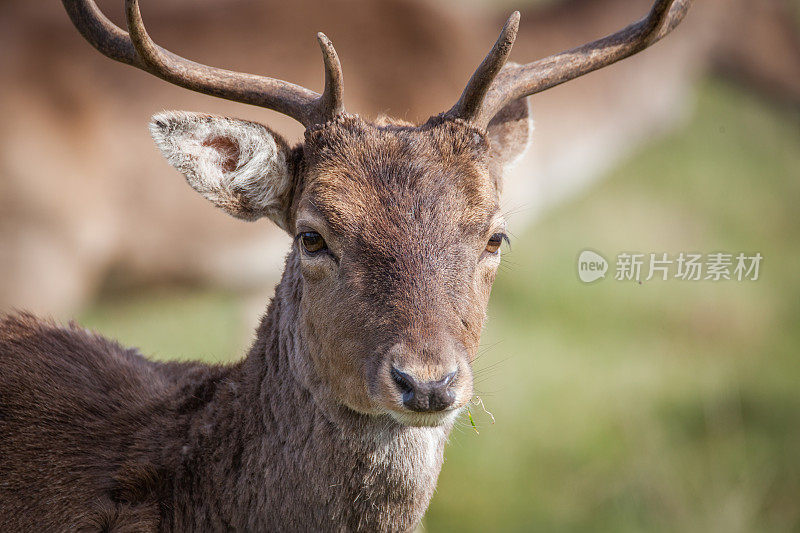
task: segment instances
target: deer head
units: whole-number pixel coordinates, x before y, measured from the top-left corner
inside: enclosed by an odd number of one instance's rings
[[[309,360],[303,363],[307,377],[324,388],[333,401],[364,414],[388,414],[407,425],[440,425],[451,419],[472,395],[471,364],[476,355],[490,291],[500,262],[501,243],[508,238],[499,204],[503,168],[518,159],[528,142],[531,128],[526,97],[627,57],[658,41],[682,20],[691,0],[657,0],[647,17],[606,38],[523,66],[506,62],[518,30],[519,13],[512,14],[495,44],[471,78],[456,105],[419,126],[383,118],[370,122],[344,112],[341,67],[331,42],[322,34],[317,34],[324,58],[325,88],[321,95],[285,81],[209,67],[186,60],[154,44],[145,30],[136,0],[126,0],[127,33],[106,19],[91,0],[62,0],[71,18],[86,39],[103,54],[191,90],[272,109],[293,117],[306,127],[304,142],[294,147],[262,124],[189,112],[167,112],[154,115],[150,129],[158,147],[195,190],[231,215],[248,220],[268,217],[295,239],[287,265],[298,270],[301,281],[297,301],[302,339],[309,348]]]

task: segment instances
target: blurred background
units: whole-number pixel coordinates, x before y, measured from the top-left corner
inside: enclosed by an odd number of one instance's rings
[[[479,435],[465,417],[452,435],[439,485],[422,528],[431,531],[800,531],[800,80],[800,0],[698,0],[686,20],[668,39],[636,57],[533,98],[536,127],[532,149],[505,181],[504,208],[511,219],[513,237],[494,290],[476,378],[476,391],[495,419],[472,406]],[[193,94],[99,55],[72,28],[59,2],[0,1],[0,310],[27,309],[62,320],[71,318],[160,359],[234,360],[244,355],[280,273],[290,239],[265,222],[247,224],[227,217],[193,192],[156,151],[145,128],[151,114],[163,109],[205,111],[261,121],[297,141],[302,128],[276,113]],[[326,0],[166,0],[141,3],[153,39],[169,49],[206,64],[279,77],[319,90],[323,74],[314,32],[323,30],[336,44],[345,71],[347,110],[372,118],[381,112],[419,122],[451,106],[512,8],[524,14],[512,60],[524,63],[607,34],[645,14],[651,0]],[[589,247],[612,261],[618,252],[760,252],[764,258],[759,281],[622,283],[609,279],[586,286],[575,275],[576,256]],[[120,25],[122,1],[97,2]]]

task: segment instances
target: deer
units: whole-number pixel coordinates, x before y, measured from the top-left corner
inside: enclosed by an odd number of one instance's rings
[[[280,79],[220,69],[193,62],[159,46],[148,36],[137,0],[125,0],[127,33],[105,17],[92,0],[62,0],[75,27],[102,55],[135,67],[185,89],[278,111],[304,126],[304,141],[294,146],[267,127],[251,121],[184,111],[157,112],[149,125],[155,144],[193,189],[228,214],[247,221],[268,218],[292,238],[283,273],[246,358],[229,366],[155,361],[72,323],[64,327],[22,312],[0,319],[0,526],[7,531],[284,531],[330,530],[411,531],[420,523],[434,492],[449,432],[472,396],[472,370],[507,229],[499,205],[503,173],[527,148],[531,127],[528,97],[638,53],[663,38],[684,19],[692,0],[656,0],[648,14],[617,33],[526,65],[507,62],[519,28],[520,13],[514,12],[453,106],[418,125],[385,116],[369,121],[344,110],[342,68],[332,42],[322,33],[316,35],[323,57],[325,84],[321,94]]]
[[[290,241],[285,232],[270,224],[242,224],[218,210],[209,210],[200,195],[189,195],[142,131],[156,101],[164,108],[202,108],[209,113],[237,116],[238,104],[188,91],[119,64],[110,64],[75,32],[59,3],[0,2],[0,67],[7,81],[0,95],[0,271],[0,310],[19,308],[65,320],[109,294],[169,285],[211,288],[236,294],[244,320],[240,330],[244,345],[283,270],[282,253]],[[789,0],[709,0],[697,6],[679,34],[651,51],[535,97],[536,138],[522,160],[504,178],[503,208],[517,232],[534,224],[537,218],[604,178],[624,159],[644,145],[683,125],[691,114],[697,80],[720,69],[753,86],[776,89],[795,105],[800,101],[800,39],[787,10]],[[236,69],[253,72],[263,66],[307,87],[318,81],[316,41],[301,36],[323,27],[347,62],[347,105],[370,117],[382,113],[416,122],[427,119],[431,109],[448,108],[463,88],[463,74],[472,71],[507,15],[491,2],[471,2],[456,10],[430,0],[292,0],[194,0],[189,14],[180,1],[166,1],[147,6],[148,28],[154,38],[173,38],[185,54],[211,64],[234,60]],[[511,60],[545,56],[601,36],[649,8],[650,0],[563,0],[527,5]],[[268,109],[255,109],[250,119],[262,121],[293,143],[303,135],[299,123]],[[110,2],[105,15],[123,22],[122,6]]]

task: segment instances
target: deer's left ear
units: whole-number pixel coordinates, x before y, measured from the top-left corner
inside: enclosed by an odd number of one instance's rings
[[[533,130],[533,123],[531,118],[529,98],[521,98],[510,103],[498,112],[489,123],[487,130],[490,143],[490,157],[502,168],[507,168],[520,160],[529,146]]]
[[[290,165],[290,150],[283,138],[262,125],[252,122],[204,114],[185,112],[162,112],[151,117],[150,129],[155,142],[170,164],[184,174],[188,182],[196,191],[234,217],[249,220],[267,217],[287,230],[287,214],[291,199],[293,177]]]

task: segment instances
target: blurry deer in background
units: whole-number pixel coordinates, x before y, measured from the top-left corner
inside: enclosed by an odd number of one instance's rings
[[[234,114],[237,108],[221,100],[210,101],[96,59],[74,33],[56,3],[38,4],[10,0],[0,3],[0,66],[6,83],[0,98],[0,275],[0,309],[24,307],[65,316],[89,300],[109,276],[138,284],[185,280],[259,292],[279,274],[284,236],[267,225],[242,225],[209,211],[167,176],[159,157],[150,151],[140,128],[155,106],[170,107],[201,106],[215,113]],[[652,51],[535,98],[537,137],[524,160],[507,177],[505,210],[515,213],[517,230],[538,211],[585,187],[648,138],[673,128],[688,115],[694,81],[712,65],[737,65],[737,74],[779,93],[784,98],[800,104],[800,41],[784,0],[704,0],[681,30],[681,39],[671,39]],[[189,13],[184,2],[158,2],[150,10],[154,34],[211,63],[232,62],[241,70],[256,70],[267,64],[282,76],[310,84],[318,79],[314,45],[299,37],[317,27],[330,32],[349,62],[348,103],[372,116],[384,110],[416,121],[432,108],[447,106],[458,93],[463,75],[483,53],[480,44],[491,39],[493,13],[419,0],[327,0],[297,0],[289,3],[260,0],[195,0]],[[647,9],[647,0],[563,0],[545,8],[527,8],[515,52],[519,58],[543,56],[604,34]],[[288,119],[269,111],[253,111],[290,138],[300,133]],[[119,15],[119,6],[111,2],[109,9]]]
[[[218,531],[412,530],[420,521],[435,489],[447,437],[457,416],[472,396],[472,369],[506,230],[499,202],[503,171],[529,145],[528,97],[644,50],[670,32],[684,17],[691,0],[657,0],[647,17],[608,37],[523,66],[506,62],[518,31],[519,13],[514,12],[454,106],[419,125],[383,117],[372,123],[344,111],[341,66],[330,40],[317,34],[324,60],[325,88],[322,94],[278,79],[224,70],[191,62],[154,44],[145,30],[136,0],[126,0],[127,34],[107,20],[91,0],[63,0],[75,27],[103,54],[191,90],[280,111],[305,126],[305,142],[293,147],[272,130],[253,122],[189,112],[161,112],[152,117],[151,134],[164,155],[196,191],[229,214],[245,220],[270,219],[293,238],[283,275],[247,359],[229,366],[151,362],[136,352],[73,326],[64,329],[23,314],[0,319],[0,527],[5,531],[35,530]]]

